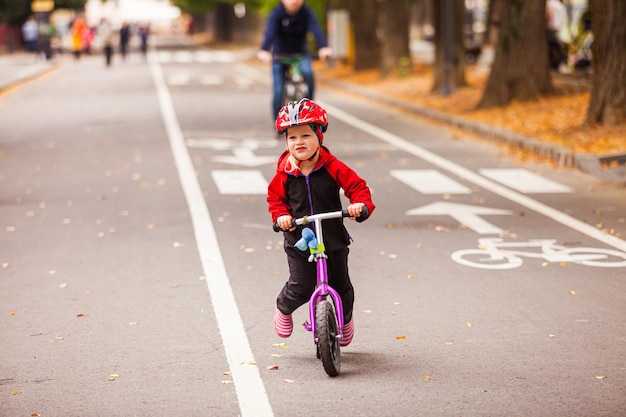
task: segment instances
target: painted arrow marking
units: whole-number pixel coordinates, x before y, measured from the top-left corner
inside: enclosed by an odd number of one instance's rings
[[[211,160],[218,162],[242,166],[249,167],[255,167],[276,162],[277,158],[273,156],[256,156],[251,149],[245,148],[235,148],[233,150],[234,156],[213,156]]]
[[[407,211],[405,215],[448,215],[475,232],[481,234],[500,234],[503,230],[482,219],[480,215],[509,215],[513,213],[507,210],[445,202],[437,202]]]

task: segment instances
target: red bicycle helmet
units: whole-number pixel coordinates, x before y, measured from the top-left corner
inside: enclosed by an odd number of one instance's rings
[[[280,109],[275,123],[277,134],[283,134],[289,127],[301,125],[312,124],[317,126],[316,132],[321,142],[323,139],[323,134],[326,130],[328,125],[328,120],[326,111],[320,105],[309,99],[305,98],[298,101],[291,101]]]

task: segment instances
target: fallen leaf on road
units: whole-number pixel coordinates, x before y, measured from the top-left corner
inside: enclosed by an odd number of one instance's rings
[[[59,285],[59,288],[63,289],[68,287],[70,285],[67,283],[63,283]]]
[[[289,379],[285,379],[284,381],[287,383],[293,383],[296,381]]]
[[[570,295],[574,295],[577,293],[573,290],[570,290],[569,293]]]
[[[599,380],[603,379],[605,379],[608,377],[604,376],[596,376],[596,379],[601,379]]]
[[[396,338],[396,340],[402,340],[407,339],[407,336],[403,335],[398,335],[394,338]]]
[[[279,366],[277,365],[271,365],[266,367],[268,368],[266,369],[271,370],[278,370],[279,368]]]
[[[282,343],[278,344],[273,344],[274,347],[279,347],[283,349],[287,349],[288,347],[285,343]]]
[[[467,328],[468,326],[468,328],[472,327],[472,324],[470,322],[466,322],[465,324]]]
[[[228,376],[232,375],[232,372],[230,371],[225,371],[224,370],[223,375]]]
[[[109,381],[115,381],[119,376],[119,374],[111,374],[109,377]]]
[[[423,379],[423,381],[429,381],[430,379],[430,377],[428,376],[424,376]]]

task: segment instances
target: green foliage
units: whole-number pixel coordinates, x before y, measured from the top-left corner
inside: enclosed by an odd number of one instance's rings
[[[0,0],[0,23],[9,24],[22,24],[31,13],[31,5],[33,0]],[[55,0],[55,9],[61,9],[61,8],[77,10],[83,10],[87,0]]]
[[[0,0],[0,23],[7,24],[21,24],[26,18],[30,13],[30,8],[31,0]]]
[[[65,9],[80,10],[84,10],[87,0],[55,0],[55,9]]]
[[[206,12],[214,8],[216,4],[221,3],[233,4],[238,3],[244,3],[248,7],[257,9],[267,2],[260,0],[172,0],[173,4],[181,9],[182,12],[189,14],[198,14]]]
[[[330,0],[308,0],[304,3],[309,6],[314,12],[323,31],[325,31],[326,27],[326,13],[329,1]],[[268,1],[260,1],[260,6],[258,7],[259,13],[263,16],[268,16],[271,11],[281,0],[270,0]]]

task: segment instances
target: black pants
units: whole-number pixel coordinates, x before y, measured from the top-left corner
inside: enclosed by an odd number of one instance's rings
[[[288,281],[277,296],[277,307],[283,314],[290,315],[299,307],[308,302],[316,287],[317,267],[316,262],[308,262],[309,251],[303,252],[294,247],[286,245],[284,250],[287,254],[290,275]],[[348,272],[348,260],[349,248],[348,247],[335,251],[327,252],[327,262],[329,283],[340,295],[343,306],[344,322],[348,323],[352,318],[354,299],[354,290]]]
[[[113,47],[108,45],[104,47],[105,56],[106,60],[106,66],[110,66],[111,64],[113,51]]]

